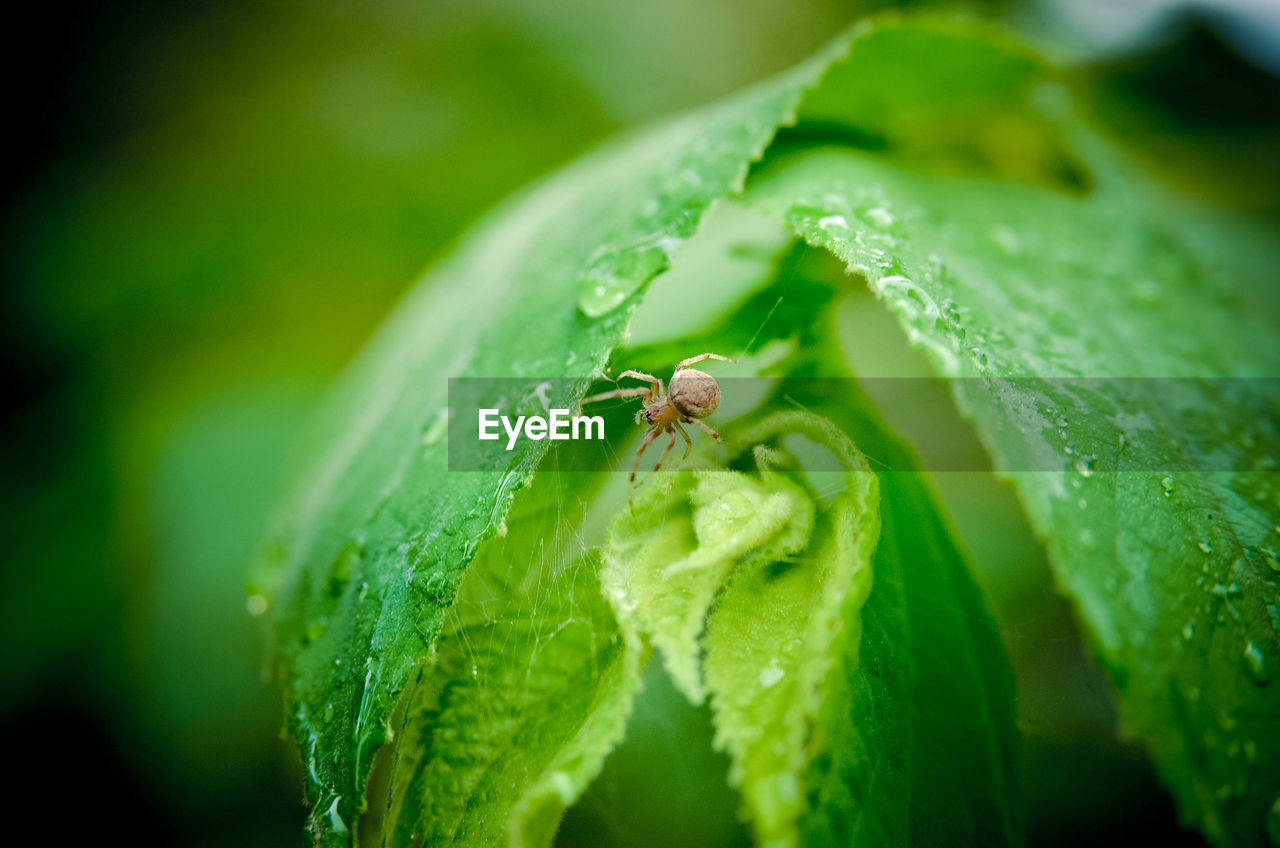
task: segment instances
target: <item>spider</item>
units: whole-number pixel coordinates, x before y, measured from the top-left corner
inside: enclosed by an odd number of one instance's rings
[[[675,445],[677,433],[686,441],[685,458],[693,446],[690,437],[681,425],[690,424],[700,428],[717,441],[723,442],[721,436],[700,420],[711,414],[719,406],[721,391],[716,381],[711,375],[688,366],[710,359],[733,363],[732,359],[714,353],[706,353],[683,360],[677,365],[670,380],[670,393],[664,392],[663,381],[651,375],[632,370],[623,371],[618,378],[631,377],[650,383],[648,388],[635,387],[618,389],[584,398],[582,404],[617,398],[643,397],[643,406],[636,414],[636,424],[645,423],[651,427],[636,454],[629,482],[634,486],[643,452],[663,433],[670,433],[670,441],[652,471],[658,471]]]

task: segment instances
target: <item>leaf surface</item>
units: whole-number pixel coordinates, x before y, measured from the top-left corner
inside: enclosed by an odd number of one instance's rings
[[[448,377],[567,377],[558,389],[579,397],[622,336],[642,286],[665,266],[713,201],[739,188],[748,168],[831,60],[829,51],[787,74],[714,107],[598,151],[509,202],[486,218],[415,287],[340,381],[302,450],[318,458],[303,475],[252,578],[253,591],[270,606],[279,672],[286,691],[287,724],[304,758],[313,834],[319,843],[347,844],[351,839],[374,754],[386,740],[393,705],[436,639],[463,573],[481,541],[499,529],[513,493],[536,468],[548,444],[524,439],[499,468],[452,474],[447,464]],[[551,404],[570,408],[572,398],[556,396]]]
[[[423,749],[399,768],[404,808],[388,808],[396,840],[453,822],[440,839],[489,840],[511,824],[537,844],[614,739],[632,681],[630,636],[649,632],[686,694],[710,693],[757,834],[765,841],[846,844],[893,840],[1017,842],[1011,692],[1002,648],[952,542],[910,457],[867,421],[865,398],[810,398],[803,403],[895,469],[881,488],[883,531],[864,604],[856,580],[829,598],[815,571],[795,584],[768,579],[765,567],[811,550],[822,568],[868,556],[801,484],[758,476],[688,477],[666,512],[621,532],[600,574],[608,598],[642,600],[644,609],[613,605],[614,622],[590,594],[597,574],[590,558],[553,556],[540,615],[596,625],[568,630],[547,654],[517,626],[522,600],[508,597],[484,620],[447,619],[469,562],[503,525],[513,496],[543,460],[548,442],[524,440],[492,469],[450,473],[445,443],[448,377],[565,377],[551,403],[571,408],[620,342],[643,288],[696,229],[711,203],[740,191],[749,163],[763,155],[744,197],[860,273],[943,374],[1019,493],[1122,696],[1127,726],[1150,746],[1186,815],[1222,844],[1255,844],[1280,827],[1280,563],[1279,404],[1267,379],[1280,376],[1276,324],[1261,289],[1280,260],[1267,228],[1219,218],[1157,194],[1063,109],[1040,110],[1042,63],[1002,37],[968,25],[889,22],[862,28],[798,69],[736,98],[594,153],[494,212],[413,290],[340,384],[309,440],[314,457],[254,581],[271,610],[290,723],[305,760],[314,836],[326,844],[350,843],[375,753],[387,740],[398,698],[408,705],[400,744]],[[525,759],[503,756],[502,714],[469,713],[450,693],[544,700],[558,691],[513,676],[498,646],[578,681],[581,655],[613,670],[557,721],[519,726],[538,740]],[[479,732],[494,749],[457,768],[460,797],[447,798],[458,742],[436,736],[452,727]],[[736,494],[767,518],[739,530],[704,512]],[[795,715],[802,724],[777,754],[757,749],[746,728],[784,725]],[[789,301],[768,333],[822,345]],[[466,680],[466,645],[488,646],[488,689]],[[747,622],[747,611],[769,600],[796,611],[807,596],[804,616]],[[797,687],[757,701],[741,688],[781,673]],[[833,69],[792,127],[770,141],[845,46],[850,57]],[[788,291],[746,304],[766,325]],[[829,646],[813,645],[812,621],[840,622]],[[805,649],[784,657],[765,648],[785,631]],[[494,775],[528,780],[532,795],[497,790]],[[479,638],[485,622],[508,622],[502,643]],[[756,336],[736,326],[733,343],[750,348]],[[662,598],[656,566],[679,591]],[[517,414],[538,408],[534,396],[516,399]]]
[[[712,470],[666,474],[613,523],[606,551],[605,582],[624,630],[629,623],[675,659],[673,677],[705,681],[687,694],[711,694],[717,745],[730,755],[729,781],[742,792],[744,813],[760,846],[960,843],[1017,844],[1020,840],[1013,686],[1004,644],[917,471],[897,471],[886,484],[892,500],[883,503],[876,477],[849,438],[826,418],[795,410],[747,417],[758,423],[729,432],[741,463],[754,464],[755,472]],[[866,398],[855,394],[844,398],[802,397],[789,400],[836,413],[907,467],[911,459],[875,424]],[[846,471],[805,473],[787,445],[799,437],[835,454]],[[882,508],[893,518],[891,539],[880,536]],[[789,405],[776,397],[767,408]]]
[[[599,585],[597,556],[576,545],[585,475],[542,473],[521,494],[508,519],[507,533],[480,546],[433,650],[410,681],[403,700],[387,782],[386,811],[381,824],[382,844],[390,846],[548,845],[566,806],[578,797],[622,735],[647,651],[638,640],[621,633]]]
[[[1145,183],[1064,111],[1063,130],[1083,152],[1091,190],[1017,180],[983,166],[955,169],[913,156],[856,148],[829,130],[837,115],[821,114],[822,131],[806,134],[803,111],[794,144],[762,163],[746,193],[751,203],[783,220],[808,242],[829,250],[861,275],[942,374],[952,378],[957,398],[999,467],[1005,470],[1048,547],[1060,586],[1072,597],[1121,696],[1126,727],[1149,745],[1186,816],[1222,844],[1259,844],[1280,807],[1280,688],[1274,682],[1280,657],[1280,572],[1275,553],[1280,524],[1275,456],[1280,455],[1280,399],[1274,377],[1280,375],[1274,316],[1261,309],[1258,269],[1228,250],[1203,250],[1206,232],[1233,233],[1227,245],[1250,244],[1236,255],[1280,267],[1278,245],[1162,194]],[[856,79],[833,76],[828,85],[857,85]],[[827,86],[823,101],[840,102],[838,92]]]

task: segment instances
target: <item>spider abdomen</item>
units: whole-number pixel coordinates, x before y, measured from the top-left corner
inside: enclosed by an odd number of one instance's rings
[[[695,419],[701,419],[711,414],[719,405],[721,392],[716,380],[710,375],[701,371],[686,368],[675,373],[671,379],[668,400],[681,413]]]

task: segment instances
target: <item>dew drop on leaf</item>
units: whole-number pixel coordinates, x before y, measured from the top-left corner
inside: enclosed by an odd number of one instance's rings
[[[447,409],[441,409],[423,435],[422,442],[424,446],[429,446],[439,441],[446,431],[448,423],[449,417]]]
[[[1246,644],[1242,657],[1251,678],[1259,685],[1266,685],[1270,679],[1270,673],[1266,663],[1266,658],[1259,647],[1252,640]]]
[[[428,576],[424,583],[423,589],[428,599],[439,606],[447,606],[452,599],[448,578],[443,571],[436,571]]]
[[[779,682],[785,677],[785,673],[777,664],[776,658],[765,668],[760,672],[759,681],[761,687],[766,689],[771,688]]]
[[[336,796],[328,810],[328,814],[333,832],[340,834],[347,832],[347,826],[338,811],[339,804],[341,800],[341,796]]]
[[[578,306],[589,317],[600,318],[618,308],[647,281],[665,268],[679,243],[675,237],[660,232],[646,235],[621,245],[607,245],[599,249],[588,261],[587,268],[578,283]]]
[[[864,214],[865,219],[877,227],[883,229],[888,229],[894,226],[897,222],[896,217],[887,209],[877,206],[866,210]]]

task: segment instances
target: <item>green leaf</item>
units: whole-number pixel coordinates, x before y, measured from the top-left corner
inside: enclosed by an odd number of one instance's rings
[[[676,480],[652,487],[634,513],[622,513],[612,526],[606,552],[606,578],[620,618],[648,636],[664,653],[673,682],[695,703],[704,697],[700,666],[704,666],[715,712],[717,746],[727,747],[734,761],[729,781],[743,791],[758,833],[780,844],[795,844],[795,821],[803,802],[799,788],[811,713],[778,706],[796,699],[793,689],[809,694],[803,683],[793,683],[799,665],[820,681],[829,664],[823,632],[807,642],[808,607],[821,597],[812,585],[822,571],[869,572],[868,560],[832,560],[825,546],[808,553],[814,506],[804,491],[781,475],[763,471],[759,481],[734,471],[710,471],[676,473]],[[785,569],[795,603],[768,609],[764,593],[753,593],[748,605],[763,621],[801,612],[784,640],[771,643],[767,660],[754,640],[721,650],[723,635],[709,628],[705,645],[700,638],[711,603],[728,578],[734,587],[760,569]],[[835,619],[844,596],[853,588],[848,581],[832,585],[835,602],[813,618]],[[743,726],[750,711],[769,717],[773,725]],[[763,692],[776,682],[790,670],[794,678],[771,692]],[[717,612],[708,627],[727,617]],[[786,749],[783,755],[773,754],[775,745]],[[755,755],[747,767],[748,750]],[[706,663],[699,662],[704,646]]]
[[[624,623],[649,636],[663,654],[673,683],[695,703],[703,701],[703,685],[698,667],[698,642],[711,602],[733,568],[744,559],[774,561],[796,554],[808,544],[813,523],[813,506],[802,490],[775,474],[758,481],[735,472],[710,470],[664,477],[654,483],[633,506],[613,521],[605,551],[604,586]]]
[[[384,831],[392,842],[433,827],[434,840],[547,839],[559,807],[577,795],[615,739],[632,685],[637,632],[650,631],[686,693],[712,692],[719,728],[758,835],[813,844],[1017,841],[1011,691],[1002,646],[924,485],[914,473],[885,474],[871,592],[859,608],[861,585],[834,579],[829,598],[811,570],[766,567],[817,550],[810,568],[858,569],[863,550],[840,529],[871,511],[832,504],[784,470],[786,443],[759,454],[768,471],[699,473],[650,492],[620,524],[601,578],[611,601],[643,600],[608,611],[596,601],[596,567],[577,542],[535,581],[544,606],[526,610],[497,564],[530,563],[530,547],[484,540],[501,531],[514,494],[543,461],[548,443],[525,440],[498,467],[465,473],[448,471],[446,377],[566,377],[552,401],[572,407],[620,341],[645,283],[666,266],[714,201],[740,191],[749,164],[768,149],[745,198],[860,272],[955,388],[992,455],[1004,469],[1040,468],[1051,457],[1063,471],[1010,474],[1123,697],[1127,725],[1150,745],[1185,814],[1221,843],[1256,844],[1280,814],[1278,514],[1274,458],[1280,451],[1276,398],[1233,395],[1221,381],[1181,382],[1173,405],[1149,379],[1275,376],[1280,369],[1274,324],[1259,316],[1278,251],[1267,227],[1221,219],[1162,196],[1133,176],[1062,107],[1045,119],[1042,67],[1029,53],[971,25],[888,23],[870,25],[777,81],[589,156],[493,213],[417,286],[341,383],[308,441],[315,463],[303,477],[255,578],[255,590],[271,611],[291,730],[304,756],[316,840],[341,845],[352,841],[374,757],[403,707]],[[785,294],[812,290],[779,279],[736,311],[733,344],[749,350],[758,336],[820,342]],[[528,705],[561,696],[551,677],[583,682],[583,655],[611,669],[572,691],[565,716],[527,715],[528,756],[503,743],[504,713],[472,710],[461,692]],[[867,416],[868,403],[852,388],[844,398],[790,398],[833,421],[861,447],[899,470],[916,466]],[[805,634],[785,670],[767,640],[836,617],[841,631],[826,647]],[[757,748],[747,726],[785,727],[791,715],[804,720],[778,753]],[[737,528],[707,510],[738,495],[768,519]],[[794,609],[807,585],[812,602],[798,615],[751,631],[745,610]],[[850,57],[830,73],[794,127],[772,138],[844,45]],[[569,623],[544,655],[516,619]],[[791,672],[796,687],[753,702],[742,687]],[[486,685],[467,679],[466,651],[486,645]],[[463,614],[485,585],[500,587],[478,619]],[[683,342],[655,336],[646,355],[663,358]],[[476,732],[491,749],[470,751],[450,731]],[[507,650],[538,673],[524,681],[505,664]],[[656,571],[684,561],[666,577],[682,590],[663,597]],[[485,559],[460,596],[457,589],[477,552]],[[702,616],[714,608],[697,664]],[[660,515],[648,496],[677,506]]]
[[[728,435],[739,456],[754,463],[755,474],[711,469],[663,474],[610,528],[604,579],[622,628],[634,627],[664,650],[673,676],[689,695],[701,696],[699,671],[712,698],[716,743],[731,755],[730,781],[741,794],[759,845],[849,845],[965,843],[1012,844],[1020,840],[1014,761],[1016,742],[1011,675],[999,636],[917,473],[895,471],[889,484],[893,536],[878,544],[882,504],[876,477],[844,432],[811,412],[778,412]],[[911,459],[872,423],[864,396],[839,398],[803,397],[799,403],[833,409],[907,469]],[[798,437],[836,455],[846,471],[801,473],[791,449]]]
[[[734,439],[749,445],[790,435],[804,436],[836,454],[847,470],[831,503],[823,507],[807,551],[791,556],[770,555],[742,563],[718,599],[708,625],[705,666],[715,712],[717,743],[728,750],[733,761],[729,780],[740,788],[754,823],[758,845],[797,844],[797,821],[805,809],[805,771],[811,757],[827,754],[827,740],[814,733],[817,717],[827,695],[825,685],[842,646],[851,646],[853,671],[861,635],[860,612],[872,585],[872,557],[880,530],[879,487],[860,452],[828,422],[807,412],[777,413]],[[756,451],[756,460],[765,481],[786,479],[769,464],[786,459],[782,447]],[[856,721],[851,713],[843,721]]]
[[[828,677],[815,735],[816,745],[805,776],[810,808],[800,824],[804,845],[1015,845],[1023,842],[1014,683],[1004,644],[978,587],[941,516],[940,506],[918,461],[879,418],[870,399],[840,364],[840,353],[831,345],[833,316],[829,312],[818,317],[814,339],[791,364],[792,377],[844,378],[845,394],[832,395],[828,380],[788,383],[786,401],[826,415],[856,444],[890,470],[879,473],[881,530],[872,564],[873,586],[861,613],[861,640],[839,639],[838,660]]]
[[[749,200],[864,275],[908,335],[955,384],[957,398],[1000,467],[1005,469],[1048,547],[1060,585],[1072,596],[1120,693],[1127,728],[1149,744],[1186,817],[1221,844],[1259,844],[1280,800],[1280,701],[1280,575],[1274,553],[1280,528],[1275,458],[1280,452],[1280,403],[1274,382],[1236,380],[1280,375],[1275,318],[1258,309],[1267,299],[1258,269],[1280,267],[1279,242],[1247,224],[1219,220],[1146,184],[1063,110],[1062,126],[1085,155],[1093,187],[1088,193],[1011,181],[979,162],[965,169],[852,147],[829,129],[837,116],[824,112],[819,129],[808,133],[802,111],[794,142],[760,165],[746,193]],[[863,81],[833,73],[822,100],[840,103],[840,84],[855,94]],[[845,116],[856,131],[862,116],[853,111]],[[995,63],[1003,48],[986,43]]]
[[[538,846],[548,845],[563,812],[598,772],[606,754],[621,739],[646,652],[641,644],[620,632],[599,586],[596,555],[577,556],[573,503],[581,503],[580,475],[544,473],[518,498],[505,535],[482,545],[467,573],[441,635],[406,689],[390,767],[381,844],[392,846],[488,846],[499,844]]]
[[[499,529],[513,493],[539,464],[548,442],[526,441],[511,453],[508,465],[483,472],[449,473],[445,440],[447,378],[466,376],[567,376],[560,389],[580,395],[623,334],[643,283],[662,270],[714,200],[735,191],[780,124],[790,119],[804,89],[817,81],[833,54],[829,51],[793,71],[722,104],[605,148],[514,199],[478,225],[451,256],[417,285],[340,382],[302,449],[317,460],[302,477],[253,578],[253,590],[271,611],[279,675],[285,684],[288,725],[305,759],[312,832],[321,843],[347,844],[355,827],[374,754],[385,741],[395,700],[432,648],[464,570],[482,540]],[[573,406],[569,397],[553,397],[558,405]]]

